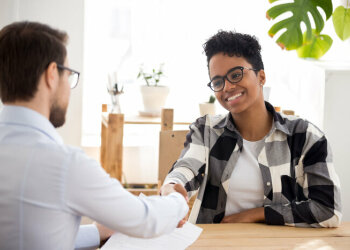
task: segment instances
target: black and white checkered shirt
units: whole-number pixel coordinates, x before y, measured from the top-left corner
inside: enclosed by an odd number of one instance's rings
[[[324,133],[311,123],[305,120],[292,116],[286,116],[276,112],[270,103],[265,102],[266,108],[273,115],[274,123],[273,131],[265,138],[264,146],[258,156],[258,161],[264,185],[264,202],[265,220],[267,224],[298,226],[303,227],[335,227],[340,224],[341,216],[340,182],[334,168],[331,150]],[[191,196],[198,192],[189,220],[194,223],[220,223],[224,216],[229,182],[232,172],[243,148],[243,143],[241,135],[235,127],[233,119],[230,113],[225,116],[220,115],[214,116],[205,116],[198,119],[190,127],[190,131],[187,136],[184,148],[179,158],[174,164],[164,183],[174,182],[183,184]]]

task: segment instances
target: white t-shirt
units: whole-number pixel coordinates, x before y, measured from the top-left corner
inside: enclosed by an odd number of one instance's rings
[[[260,152],[263,147],[265,138],[261,140],[253,142],[249,141],[243,139],[243,148],[241,153],[234,168],[230,178],[227,199],[226,205],[225,216],[230,215],[241,212],[245,210],[263,206],[264,193],[262,176],[260,170],[257,159]]]

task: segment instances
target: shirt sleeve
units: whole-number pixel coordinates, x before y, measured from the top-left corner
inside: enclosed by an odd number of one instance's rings
[[[268,224],[284,224],[292,226],[309,227],[335,227],[339,226],[342,217],[341,212],[340,187],[339,179],[335,171],[333,164],[333,159],[331,149],[325,135],[311,124],[309,124],[306,140],[302,155],[296,168],[296,174],[297,188],[294,195],[299,198],[287,204],[273,204],[265,207],[265,219]]]
[[[85,250],[96,249],[100,244],[100,239],[99,232],[95,224],[90,224],[88,225],[81,225],[79,228],[75,242],[75,249],[78,250]]]
[[[170,232],[175,229],[180,220],[184,218],[188,211],[188,206],[183,196],[178,193],[173,193],[167,196],[158,196],[141,198],[133,195],[123,188],[119,181],[110,177],[95,160],[88,158],[83,152],[77,152],[72,155],[71,163],[67,172],[67,179],[65,195],[65,201],[67,209],[75,214],[87,216],[96,221],[116,231],[124,233],[131,236],[140,237],[153,237]]]
[[[164,184],[173,182],[182,184],[188,192],[190,197],[194,194],[196,190],[198,190],[202,182],[205,171],[206,163],[206,148],[203,137],[204,139],[205,124],[206,116],[197,119],[195,123],[191,124],[189,133],[187,134],[186,139],[185,146],[181,153],[180,157],[174,164],[172,168],[169,173],[165,179]]]

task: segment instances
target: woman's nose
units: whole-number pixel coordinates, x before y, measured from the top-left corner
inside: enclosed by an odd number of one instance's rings
[[[230,82],[229,82],[227,78],[224,78],[224,82],[225,84],[223,90],[223,91],[228,92],[232,89],[234,89],[236,86],[236,84],[234,84]]]

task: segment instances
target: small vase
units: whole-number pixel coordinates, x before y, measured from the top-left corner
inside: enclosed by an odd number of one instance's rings
[[[119,97],[120,97],[120,94],[115,94],[117,95],[111,95],[112,107],[111,113],[121,113],[121,109]]]

